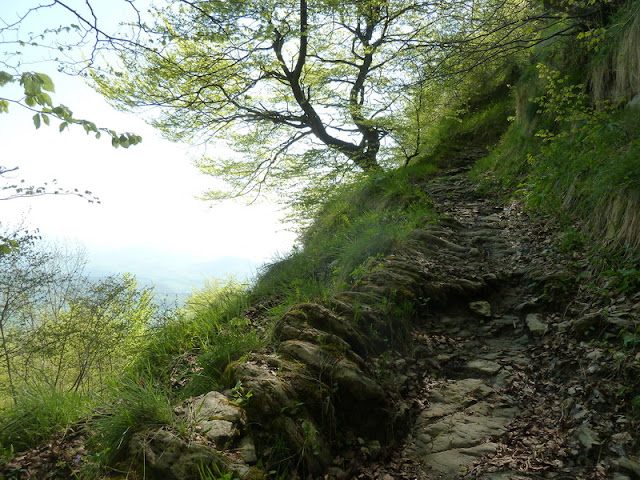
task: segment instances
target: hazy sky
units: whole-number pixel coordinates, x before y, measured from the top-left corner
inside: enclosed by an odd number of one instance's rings
[[[277,221],[280,215],[277,206],[262,203],[248,207],[240,203],[229,202],[211,206],[193,197],[213,185],[213,179],[201,174],[192,163],[199,151],[164,140],[138,117],[114,111],[105,101],[78,78],[72,78],[56,73],[51,66],[37,65],[29,69],[49,73],[57,87],[53,103],[61,103],[71,108],[76,118],[85,118],[121,132],[130,131],[143,136],[143,143],[128,149],[114,149],[106,135],[99,140],[85,134],[80,126],[59,134],[57,123],[36,130],[31,119],[33,114],[12,104],[9,115],[0,113],[0,165],[21,167],[9,180],[24,179],[30,184],[39,184],[57,178],[59,186],[91,191],[100,198],[102,204],[90,204],[78,197],[48,196],[30,199],[18,199],[0,202],[0,223],[17,222],[22,217],[45,236],[78,240],[86,246],[89,253],[109,251],[135,246],[172,256],[187,255],[204,261],[224,256],[235,256],[260,261],[269,260],[277,252],[284,253],[290,249],[295,236]],[[0,96],[6,96],[12,87],[1,87]],[[0,6],[0,17],[5,9]]]

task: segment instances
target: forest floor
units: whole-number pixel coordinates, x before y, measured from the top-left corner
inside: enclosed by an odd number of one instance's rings
[[[402,401],[411,405],[412,417],[406,436],[380,459],[349,468],[350,460],[339,457],[335,463],[345,468],[344,478],[392,480],[409,479],[455,479],[516,480],[536,478],[629,480],[640,477],[638,412],[631,413],[629,391],[637,388],[640,354],[628,355],[620,345],[619,332],[637,325],[640,308],[639,292],[617,292],[616,299],[581,280],[580,272],[589,262],[580,252],[556,249],[559,232],[551,224],[529,218],[517,204],[503,205],[499,200],[478,194],[469,180],[463,175],[445,175],[425,187],[434,200],[435,208],[452,220],[454,241],[469,251],[465,268],[496,273],[495,287],[482,298],[474,298],[431,311],[414,327],[414,355],[394,358]]]

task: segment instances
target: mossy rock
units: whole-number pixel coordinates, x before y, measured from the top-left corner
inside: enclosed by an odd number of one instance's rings
[[[328,332],[328,339],[334,338],[332,336],[338,337],[348,344],[358,355],[363,355],[367,353],[366,342],[362,335],[349,320],[335,313],[323,306],[313,303],[303,303],[294,305],[283,317],[280,324],[298,326],[306,324],[314,328],[318,331]],[[334,341],[330,343],[341,343]]]
[[[190,480],[194,478],[199,478],[199,469],[203,467],[216,468],[224,472],[229,471],[228,461],[219,453],[212,449],[199,445],[188,443],[176,435],[166,430],[153,431],[135,434],[130,441],[129,450],[130,457],[144,461],[145,469],[151,473],[151,478],[174,480]]]

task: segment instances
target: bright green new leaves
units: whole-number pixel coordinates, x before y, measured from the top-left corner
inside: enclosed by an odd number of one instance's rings
[[[19,99],[0,98],[0,113],[9,113],[9,103],[17,104],[36,112],[32,118],[35,128],[39,129],[43,124],[47,126],[51,125],[51,116],[60,120],[59,131],[63,131],[71,125],[81,125],[87,134],[94,134],[96,139],[100,138],[103,133],[107,133],[112,139],[112,145],[116,148],[120,147],[127,148],[142,141],[141,137],[131,132],[118,133],[114,130],[98,126],[92,121],[74,118],[72,110],[63,105],[54,106],[51,96],[46,92],[55,93],[54,82],[48,75],[37,72],[25,72],[16,77],[5,71],[0,71],[0,87],[17,82],[23,89],[23,97]]]
[[[176,1],[172,10],[157,11],[157,23],[148,34],[148,44],[122,49],[120,61],[108,75],[96,71],[93,77],[100,92],[124,109],[155,107],[152,123],[172,140],[205,143],[219,141],[235,152],[199,162],[204,172],[223,179],[230,188],[221,196],[256,195],[267,186],[282,192],[298,192],[305,183],[312,186],[318,178],[339,178],[357,171],[378,172],[386,162],[383,139],[390,139],[389,127],[398,125],[390,120],[402,116],[399,98],[417,70],[405,68],[409,64],[421,64],[429,58],[422,44],[433,28],[434,3],[429,1],[377,0],[347,2],[296,0],[255,2],[246,0],[212,1],[201,2]]]
[[[45,107],[54,107],[51,98],[46,92],[54,92],[54,86],[51,78],[47,75],[40,73],[30,72],[26,72],[21,75],[19,82],[24,89],[25,98],[24,103],[30,107],[34,107],[38,105]]]

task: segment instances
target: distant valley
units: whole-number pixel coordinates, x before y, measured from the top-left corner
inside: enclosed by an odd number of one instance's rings
[[[222,279],[232,277],[241,281],[246,281],[254,278],[261,263],[251,259],[225,256],[210,260],[200,260],[187,256],[178,256],[164,252],[135,247],[94,253],[90,255],[87,270],[91,277],[101,277],[113,274],[130,273],[134,274],[141,286],[155,286],[154,292],[159,299],[175,300],[182,301],[195,289],[202,287],[207,280],[214,278]]]

